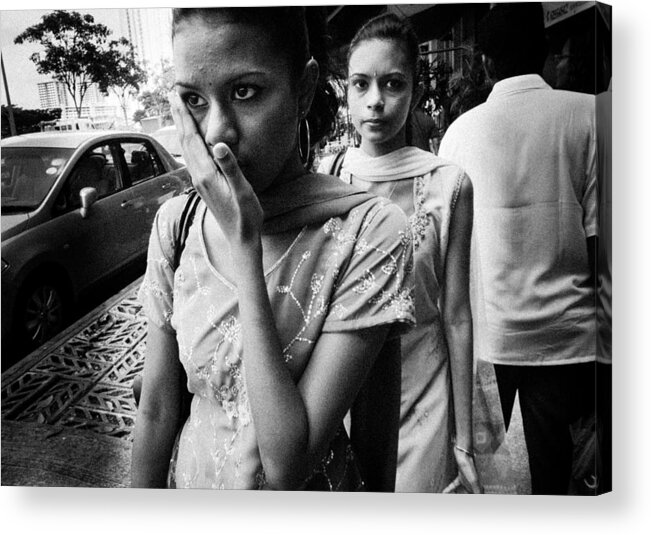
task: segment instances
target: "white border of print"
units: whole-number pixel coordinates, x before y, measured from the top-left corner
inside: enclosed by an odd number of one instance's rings
[[[330,495],[322,493],[180,492],[106,489],[0,488],[0,522],[6,533],[146,533],[194,533],[199,529],[217,533],[360,533],[435,533],[455,535],[470,533],[528,534],[571,533],[638,533],[637,525],[648,525],[650,421],[643,393],[649,391],[650,368],[648,307],[651,302],[648,260],[650,183],[648,126],[637,118],[650,119],[648,53],[651,49],[647,4],[636,0],[613,0],[615,93],[614,108],[614,263],[615,282],[614,453],[614,493],[600,498],[562,497],[401,495]],[[69,1],[59,4],[62,8],[80,10],[91,7],[136,7],[123,2],[89,2]],[[181,2],[138,0],[137,7],[173,7]],[[28,1],[12,5],[24,9],[52,9],[49,2]],[[218,3],[193,0],[192,5],[214,5]],[[284,0],[275,3],[303,5],[307,3]]]

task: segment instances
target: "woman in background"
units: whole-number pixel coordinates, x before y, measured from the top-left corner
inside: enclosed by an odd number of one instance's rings
[[[339,173],[344,181],[397,203],[409,217],[413,238],[416,286],[416,328],[402,337],[402,387],[396,492],[449,492],[461,485],[469,492],[482,492],[474,463],[472,421],[473,358],[472,351],[472,323],[469,299],[469,258],[472,223],[472,185],[466,174],[457,166],[430,153],[409,145],[407,124],[413,107],[421,99],[417,78],[418,40],[411,28],[395,15],[387,14],[372,19],[361,28],[351,42],[348,58],[348,107],[361,141],[360,147],[347,149]],[[320,167],[324,172],[333,167],[333,161],[325,160]]]

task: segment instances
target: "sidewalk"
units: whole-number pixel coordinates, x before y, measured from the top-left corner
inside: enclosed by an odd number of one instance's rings
[[[142,370],[146,325],[135,296],[141,280],[138,280],[85,316],[59,335],[2,374],[2,485],[123,487],[129,485],[129,470],[132,429],[135,421],[136,409],[131,390],[132,378]]]
[[[136,413],[131,387],[134,376],[141,372],[143,365],[146,323],[136,296],[141,278],[91,312],[53,339],[2,374],[2,393],[1,484],[7,486],[50,486],[129,487],[131,443]],[[515,411],[508,435],[500,438],[495,423],[487,414],[495,412],[496,387],[489,368],[480,366],[478,370],[478,387],[475,397],[475,441],[478,469],[487,493],[510,494],[526,494],[531,492],[519,411]]]

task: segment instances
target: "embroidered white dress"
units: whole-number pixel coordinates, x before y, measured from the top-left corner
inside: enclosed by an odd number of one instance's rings
[[[454,428],[452,409],[447,346],[443,330],[439,300],[444,279],[450,221],[465,173],[457,165],[414,147],[405,147],[380,157],[370,157],[360,149],[348,149],[341,170],[341,179],[379,196],[385,197],[400,206],[409,218],[413,238],[414,256],[416,327],[402,336],[402,389],[396,492],[440,492],[456,477],[456,465],[451,444]],[[326,160],[319,171],[326,172],[331,163]]]
[[[206,213],[205,205],[201,205],[190,231],[179,267],[175,273],[172,268],[174,229],[182,209],[183,198],[174,198],[161,208],[155,220],[149,247],[147,272],[140,293],[148,318],[162,328],[176,333],[180,359],[187,373],[189,390],[194,394],[189,418],[180,434],[174,479],[177,487],[236,489],[265,488],[265,481],[247,395],[236,287],[214,268],[208,260],[201,224]],[[396,206],[382,199],[375,198],[359,205],[346,215],[303,227],[285,253],[265,274],[266,281],[286,364],[297,382],[307,366],[315,343],[323,332],[351,331],[384,324],[413,323],[413,279],[404,275],[409,272],[412,259],[409,228],[404,215]],[[305,488],[328,490],[355,490],[363,487],[346,432],[342,425],[326,456],[307,481]]]

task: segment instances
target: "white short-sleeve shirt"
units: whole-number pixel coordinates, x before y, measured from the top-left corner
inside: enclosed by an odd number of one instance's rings
[[[476,319],[479,357],[494,363],[517,365],[546,365],[584,362],[595,360],[595,293],[588,283],[590,272],[586,239],[597,234],[597,193],[595,99],[590,95],[552,89],[539,75],[524,75],[505,79],[496,83],[486,102],[461,116],[451,125],[442,141],[439,154],[464,168],[474,185],[473,281],[476,285],[474,304]]]

